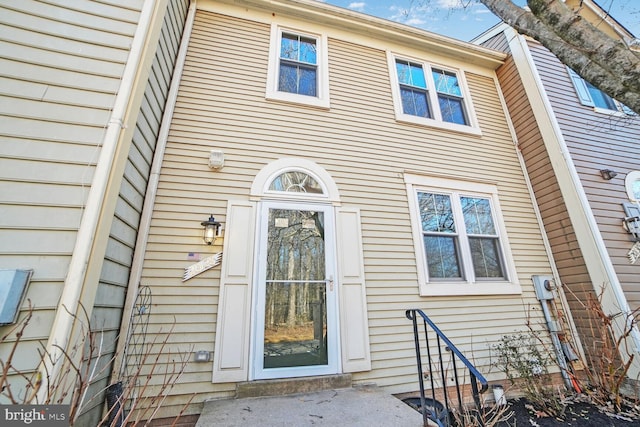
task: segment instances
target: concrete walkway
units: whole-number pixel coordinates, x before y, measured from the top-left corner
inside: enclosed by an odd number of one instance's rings
[[[349,388],[328,390],[283,396],[206,401],[196,427],[250,427],[254,426],[269,427],[328,426],[370,427],[419,427],[423,425],[421,414],[393,396],[384,392],[375,386]]]

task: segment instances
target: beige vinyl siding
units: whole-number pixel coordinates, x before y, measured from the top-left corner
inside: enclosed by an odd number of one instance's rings
[[[90,188],[104,133],[135,29],[142,1],[100,4],[77,1],[59,2],[25,0],[17,2],[3,2],[0,8],[0,47],[3,53],[0,65],[0,185],[3,189],[0,204],[0,268],[25,268],[35,270],[27,295],[34,307],[34,317],[26,331],[25,350],[29,346],[38,347],[37,340],[47,341],[74,246],[85,202]],[[37,364],[36,352],[24,351],[25,373],[31,371]],[[0,348],[0,359],[6,354],[7,348]]]
[[[155,147],[185,21],[189,0],[172,0],[168,4],[159,42],[147,84],[132,143],[116,207],[92,314],[92,324],[99,329],[106,344],[101,359],[106,366],[88,391],[89,396],[98,395],[83,415],[82,421],[88,425],[97,425],[102,417],[103,401],[102,394],[110,379],[112,373],[110,360],[113,358],[118,336],[138,227]],[[119,379],[118,373],[114,373],[113,382]]]
[[[314,161],[328,171],[339,188],[342,206],[360,209],[361,216],[373,371],[354,374],[357,382],[374,381],[392,393],[417,390],[415,362],[410,322],[404,316],[406,308],[423,308],[464,351],[471,353],[483,372],[490,376],[488,346],[502,335],[525,328],[526,304],[537,305],[530,278],[531,274],[549,274],[550,270],[528,192],[492,77],[469,73],[465,74],[483,135],[479,137],[395,122],[385,51],[348,42],[329,33],[330,111],[265,100],[270,25],[198,10],[161,174],[140,284],[152,286],[154,305],[150,329],[166,331],[173,325],[182,333],[171,336],[174,347],[213,351],[218,298],[219,267],[181,283],[183,269],[195,262],[187,260],[187,253],[198,253],[204,257],[222,250],[220,241],[213,247],[202,246],[200,222],[211,213],[224,224],[227,200],[247,199],[254,176],[265,164],[283,157],[300,157]],[[511,296],[472,296],[420,298],[408,204],[403,175],[406,171],[496,183],[523,295]],[[173,393],[174,411],[191,396],[192,388],[200,391],[193,402],[233,395],[235,384],[211,384],[211,364],[189,364],[179,387]],[[217,173],[207,167],[208,151],[215,147],[225,152],[225,167]],[[402,53],[403,46],[387,46]]]
[[[556,265],[574,321],[582,342],[587,343],[593,342],[590,313],[584,309],[584,303],[595,294],[570,221],[568,212],[557,182],[542,138],[527,98],[522,96],[524,88],[512,57],[498,70],[498,76],[510,113],[518,139],[518,145],[523,155],[551,248]]]
[[[633,244],[629,234],[621,226],[625,214],[621,204],[629,201],[625,191],[624,180],[627,173],[634,170],[640,170],[640,122],[636,116],[617,115],[613,116],[596,111],[579,103],[571,81],[564,66],[544,48],[536,43],[530,43],[530,48],[567,145],[611,260],[632,311],[640,306],[640,264],[630,264],[627,254]],[[610,169],[618,172],[618,176],[610,181],[605,181],[598,172],[602,169]]]

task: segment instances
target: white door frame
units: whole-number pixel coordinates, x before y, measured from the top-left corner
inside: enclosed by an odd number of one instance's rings
[[[338,304],[338,293],[336,259],[336,229],[334,207],[329,203],[311,203],[304,201],[263,201],[258,204],[257,215],[257,253],[254,274],[254,290],[252,300],[252,311],[254,319],[252,323],[251,342],[251,359],[250,380],[297,377],[334,374],[340,372],[341,368]],[[277,209],[322,211],[324,215],[325,266],[327,283],[326,293],[327,305],[327,334],[328,364],[264,369],[264,335],[266,260],[268,220],[269,209]]]

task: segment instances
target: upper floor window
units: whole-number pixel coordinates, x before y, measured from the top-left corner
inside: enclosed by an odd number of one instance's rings
[[[413,175],[406,175],[414,228],[414,238],[416,242],[417,258],[420,272],[421,294],[426,295],[516,293],[520,290],[517,284],[511,283],[515,275],[509,253],[499,208],[496,189],[494,185],[461,182],[440,178],[430,178]]]
[[[271,99],[292,102],[327,108],[329,107],[328,84],[328,65],[325,36],[287,29],[274,24],[272,27],[266,98]]]
[[[585,80],[568,67],[567,69],[572,79],[578,97],[583,105],[594,107],[601,110],[608,110],[614,112],[619,112],[631,115],[635,113],[625,105],[615,100],[608,95]]]
[[[392,77],[394,84],[392,90],[394,97],[396,116],[398,120],[419,124],[434,126],[460,131],[479,134],[480,132],[473,116],[470,98],[464,82],[464,74],[457,70],[434,66],[423,61],[398,57],[389,52],[389,60]]]
[[[316,39],[295,34],[282,33],[280,41],[279,69],[278,90],[280,91],[316,97],[317,91],[317,75],[318,71],[317,58],[317,44]]]

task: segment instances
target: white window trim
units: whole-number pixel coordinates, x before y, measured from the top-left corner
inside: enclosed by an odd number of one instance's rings
[[[594,102],[585,80],[568,66],[566,68],[573,83],[576,94],[581,104],[586,106],[593,107],[593,111],[598,113],[621,117],[631,116],[637,114],[626,107],[621,103],[615,99],[611,98],[616,106],[616,110],[609,109],[595,106]]]
[[[633,183],[640,180],[640,171],[632,171],[627,174],[625,181],[625,187],[629,200],[640,203],[640,199],[636,199],[633,192]]]
[[[492,295],[505,295],[522,293],[510,247],[499,201],[497,187],[492,184],[456,180],[445,178],[406,174],[404,176],[410,211],[413,238],[417,264],[420,296]],[[492,212],[499,239],[506,279],[500,280],[468,280],[469,276],[459,281],[429,281],[427,265],[417,195],[417,191],[453,192],[471,196],[482,196],[490,199],[492,207]],[[461,255],[466,268],[472,269],[469,250],[464,248]]]
[[[387,58],[393,97],[395,117],[397,121],[426,126],[435,127],[452,131],[476,135],[481,135],[481,131],[479,127],[464,72],[462,70],[428,62],[408,56],[396,54],[387,50]],[[396,59],[405,60],[416,63],[421,64],[425,73],[425,77],[427,84],[427,90],[429,102],[434,118],[427,118],[406,114],[403,111],[398,77],[396,67]],[[432,68],[451,72],[455,74],[462,92],[464,105],[469,123],[468,125],[464,125],[453,123],[443,121],[441,114],[433,77],[431,72]]]
[[[266,99],[270,100],[288,102],[322,108],[330,109],[328,67],[327,36],[324,34],[316,34],[281,26],[274,23],[271,27],[271,31],[268,68],[266,94]],[[279,54],[281,37],[283,32],[291,33],[306,37],[312,38],[316,40],[317,55],[317,97],[284,92],[278,90],[278,76],[280,68],[280,61]]]

